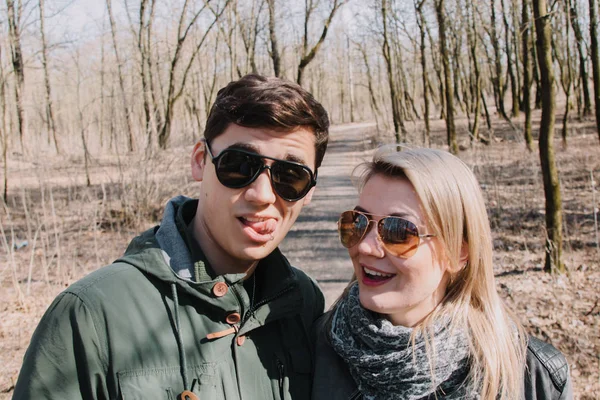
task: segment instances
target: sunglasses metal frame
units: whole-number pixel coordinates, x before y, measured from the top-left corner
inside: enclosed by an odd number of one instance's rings
[[[373,223],[377,226],[376,235],[378,241],[386,251],[396,257],[403,258],[409,258],[413,256],[414,252],[405,256],[403,253],[398,253],[389,248],[388,245],[399,244],[403,243],[387,243],[381,236],[379,229],[380,224],[383,224],[385,219],[391,218],[406,221],[415,226],[417,233],[417,235],[410,234],[418,239],[415,249],[419,247],[422,238],[436,237],[436,234],[419,234],[419,228],[415,223],[399,216],[379,215],[369,213],[357,210],[348,210],[341,213],[338,222],[338,232],[341,242],[344,247],[349,248],[358,245],[365,237],[371,228],[371,224]],[[367,218],[367,225],[364,231],[356,241],[357,242],[347,247],[342,240],[341,225],[342,215],[349,212],[358,214]],[[382,217],[377,221],[371,217]]]
[[[216,156],[214,156],[207,141],[203,139],[205,146],[213,164],[215,166],[215,170],[218,180],[226,187],[235,189],[245,187],[251,184],[261,175],[264,170],[269,170],[269,178],[274,192],[284,200],[292,202],[300,200],[306,196],[312,187],[316,186],[317,182],[317,176],[309,167],[303,164],[291,161],[279,159],[240,149],[234,148],[227,148],[223,150]],[[310,180],[307,186],[302,192],[301,196],[293,198],[289,198],[281,195],[277,189],[277,182],[273,181],[272,165],[268,165],[263,162],[260,168],[248,181],[238,185],[233,185],[223,182],[218,172],[218,163],[220,158],[228,151],[241,153],[253,157],[263,160],[265,159],[274,161],[273,165],[276,163],[290,164],[299,167],[308,172]]]

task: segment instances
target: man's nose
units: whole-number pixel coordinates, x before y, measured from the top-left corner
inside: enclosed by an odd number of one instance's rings
[[[273,204],[276,200],[276,195],[273,189],[270,176],[271,172],[269,168],[264,168],[254,182],[251,183],[247,188],[245,192],[245,197],[247,201],[260,204]]]

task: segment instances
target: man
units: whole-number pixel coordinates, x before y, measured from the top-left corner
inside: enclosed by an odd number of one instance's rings
[[[122,258],[75,283],[55,300],[42,319],[27,350],[14,395],[16,399],[309,399],[312,364],[309,335],[313,321],[323,312],[324,298],[315,283],[302,272],[291,266],[277,248],[303,207],[310,202],[316,182],[316,172],[322,161],[327,144],[329,123],[327,113],[313,97],[299,86],[279,79],[248,75],[220,90],[207,122],[203,140],[195,145],[191,156],[192,177],[200,183],[198,200],[179,197],[168,202],[161,225],[134,239]]]

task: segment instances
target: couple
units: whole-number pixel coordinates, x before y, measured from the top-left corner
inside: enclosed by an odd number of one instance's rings
[[[355,209],[341,213],[338,225],[341,242],[347,248],[354,268],[353,280],[331,310],[323,316],[324,298],[316,283],[289,263],[277,248],[306,204],[310,203],[328,140],[329,119],[324,108],[300,86],[280,79],[249,75],[221,89],[208,117],[203,140],[195,145],[191,159],[192,177],[200,183],[197,199],[178,197],[168,202],[161,225],[134,238],[123,257],[77,282],[58,296],[43,317],[32,338],[14,391],[14,399],[355,399],[566,399],[572,397],[566,361],[556,349],[524,334],[522,326],[506,310],[496,292],[492,267],[491,233],[481,192],[472,172],[458,158],[440,150],[418,149],[399,152],[382,147],[358,176],[360,197]]]

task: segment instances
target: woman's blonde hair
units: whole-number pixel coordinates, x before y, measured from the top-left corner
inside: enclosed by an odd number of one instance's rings
[[[426,148],[408,148],[404,145],[401,152],[396,145],[378,148],[372,161],[359,165],[353,174],[360,192],[368,180],[376,175],[406,179],[412,184],[421,202],[422,210],[428,221],[429,227],[444,247],[452,273],[444,298],[431,314],[415,327],[413,338],[420,332],[428,343],[428,349],[432,348],[431,335],[433,322],[441,316],[451,316],[452,328],[466,326],[470,346],[471,380],[481,387],[481,399],[513,400],[521,397],[525,370],[526,334],[522,326],[505,307],[496,290],[493,267],[491,230],[482,193],[477,180],[469,167],[458,158],[445,151]],[[468,246],[468,263],[459,266],[463,244]],[[429,351],[431,371],[434,365],[433,351]]]

